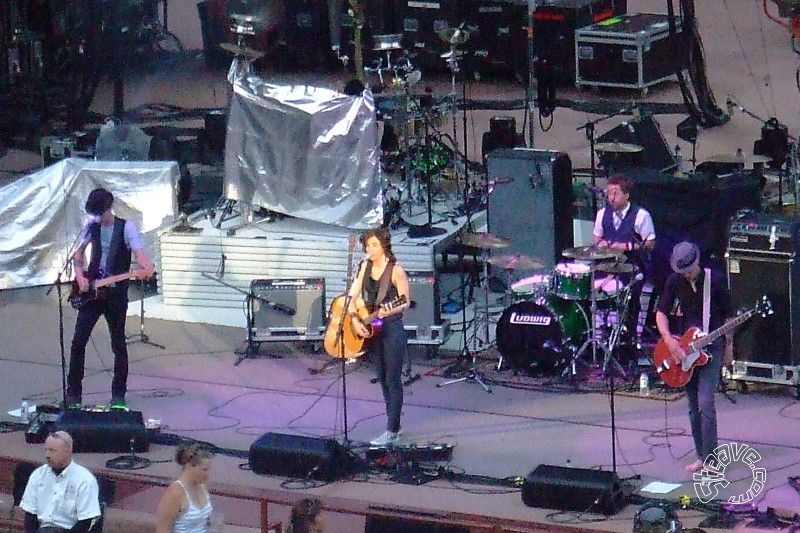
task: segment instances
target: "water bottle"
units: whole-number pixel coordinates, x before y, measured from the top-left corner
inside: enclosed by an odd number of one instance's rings
[[[27,400],[23,400],[21,404],[20,413],[20,417],[22,422],[24,423],[28,423],[29,421],[29,405]]]
[[[642,372],[639,379],[639,394],[642,396],[648,396],[650,392],[649,387],[649,377],[647,372]]]

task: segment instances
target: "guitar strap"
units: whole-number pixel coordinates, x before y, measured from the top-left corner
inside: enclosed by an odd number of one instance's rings
[[[379,286],[375,304],[376,309],[383,302],[388,292],[389,286],[391,279],[392,270],[395,263],[392,261],[390,261],[385,268],[379,280]]]
[[[705,268],[704,271],[705,275],[703,285],[703,331],[707,334],[709,331],[710,319],[710,306],[711,284],[711,273],[710,268]]]

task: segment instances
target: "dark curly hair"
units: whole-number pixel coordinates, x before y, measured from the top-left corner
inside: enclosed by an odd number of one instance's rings
[[[103,188],[98,188],[93,190],[92,190],[88,196],[85,206],[85,210],[88,214],[100,216],[112,206],[114,198],[111,192]]]
[[[611,185],[615,185],[619,186],[622,192],[629,195],[633,187],[633,182],[628,178],[621,174],[617,174],[610,176],[606,184]]]
[[[381,227],[368,230],[361,235],[359,239],[362,245],[363,250],[366,252],[366,246],[367,240],[373,237],[377,238],[381,245],[385,254],[391,262],[395,262],[396,260],[391,247],[391,235],[388,228],[382,227]]]

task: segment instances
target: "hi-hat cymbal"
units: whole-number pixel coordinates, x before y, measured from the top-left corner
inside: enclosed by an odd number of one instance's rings
[[[221,49],[222,49],[237,56],[243,56],[251,59],[256,60],[264,56],[264,53],[254,49],[247,47],[241,46],[231,43],[220,43],[219,45]]]
[[[642,151],[643,147],[639,145],[615,141],[611,142],[596,143],[595,150],[599,152],[631,153],[637,153]]]
[[[511,241],[508,239],[496,236],[490,233],[470,233],[464,235],[461,240],[463,244],[483,249],[494,249],[505,248],[511,245]]]
[[[488,263],[502,268],[508,270],[521,270],[542,269],[545,267],[544,263],[536,259],[520,254],[511,254],[509,255],[500,255],[491,257],[487,259]]]
[[[624,254],[622,251],[609,248],[601,248],[591,245],[589,246],[585,246],[565,249],[562,253],[563,256],[574,259],[587,260],[599,260],[616,258]]]
[[[630,273],[634,271],[634,265],[627,263],[602,263],[597,265],[596,270],[607,273],[618,274],[626,273]]]
[[[441,40],[447,43],[455,45],[460,45],[466,43],[470,37],[470,32],[460,27],[449,27],[438,31],[437,34]]]

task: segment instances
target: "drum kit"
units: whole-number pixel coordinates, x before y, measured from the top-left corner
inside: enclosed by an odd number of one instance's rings
[[[485,260],[485,264],[501,267],[510,272],[517,270],[535,270],[535,274],[510,284],[508,292],[501,301],[511,303],[503,310],[496,327],[496,341],[500,356],[498,370],[507,359],[515,371],[523,371],[535,376],[558,373],[574,378],[577,373],[577,366],[584,363],[599,364],[601,355],[604,372],[610,364],[619,372],[623,370],[612,354],[626,332],[622,325],[629,301],[631,284],[636,281],[636,267],[626,261],[621,251],[591,246],[565,249],[562,254],[566,260],[555,265],[552,270],[544,270],[544,262],[526,256],[506,255],[494,256]],[[508,245],[507,240],[488,234],[470,234],[462,240],[483,249],[497,249]],[[489,325],[488,304],[486,315],[475,319]]]

